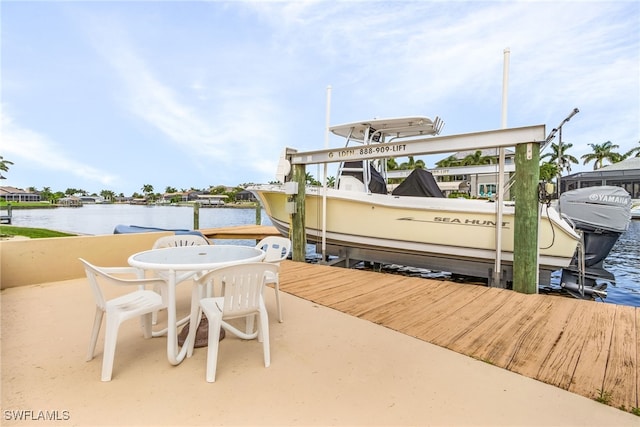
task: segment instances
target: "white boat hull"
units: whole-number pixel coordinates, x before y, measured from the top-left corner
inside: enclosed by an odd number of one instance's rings
[[[415,256],[473,262],[485,265],[495,263],[496,215],[496,203],[483,200],[474,200],[397,196],[327,189],[325,243],[329,245],[373,251],[404,254],[408,257]],[[569,265],[575,253],[579,237],[569,225],[559,217],[556,211],[551,208],[542,212],[539,233],[539,265],[542,270],[554,271]],[[259,199],[274,225],[286,236],[289,232],[290,215],[286,210],[287,196],[279,185],[255,186],[251,190]],[[307,187],[305,201],[305,225],[308,242],[322,242],[323,230],[323,188]],[[513,261],[514,233],[514,205],[505,205],[503,212],[502,247],[502,261],[509,266]]]

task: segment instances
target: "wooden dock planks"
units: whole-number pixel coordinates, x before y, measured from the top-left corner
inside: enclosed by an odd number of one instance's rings
[[[213,228],[207,228],[198,230],[208,238],[213,239],[251,239],[260,240],[268,236],[280,236],[280,234],[275,227],[271,226],[253,225],[239,225],[241,226],[236,226]]]
[[[543,295],[528,295],[506,290],[459,283],[288,261],[282,263],[280,287],[283,291],[406,334],[587,397],[594,398],[603,390],[610,396],[609,405],[628,410],[639,407],[640,312],[638,308]]]
[[[637,342],[633,342],[637,335],[637,331],[628,326],[635,323],[636,315],[634,307],[622,306],[616,306],[616,316],[614,322],[609,356],[604,378],[603,390],[610,392],[612,401],[616,402],[618,406],[623,406],[627,408],[639,406],[637,396],[633,396],[637,390],[638,371],[637,366]]]

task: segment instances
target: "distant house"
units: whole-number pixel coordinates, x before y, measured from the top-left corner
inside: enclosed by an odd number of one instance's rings
[[[0,200],[4,200],[8,202],[40,202],[41,198],[40,194],[26,191],[22,189],[17,188],[8,186],[0,187]]]
[[[249,201],[256,202],[257,200],[254,194],[251,192],[247,190],[243,190],[239,192],[238,192],[235,197],[237,201]]]
[[[80,200],[85,204],[89,204],[104,203],[104,198],[100,196],[79,196]]]
[[[560,185],[561,193],[575,189],[588,187],[605,185],[618,186],[623,188],[630,194],[633,199],[640,199],[640,157],[632,157],[611,165],[606,166],[594,171],[584,172],[577,173],[560,178]]]
[[[187,192],[164,193],[159,201],[161,203],[182,202],[186,202],[190,201],[197,200],[199,194],[202,194],[202,192],[194,191],[185,191]]]
[[[60,198],[57,203],[59,206],[68,207],[80,207],[83,205],[82,201],[80,197],[74,196],[67,196],[69,197]]]
[[[130,203],[133,199],[132,197],[128,196],[117,196],[114,198],[114,202],[117,203]]]
[[[226,199],[229,197],[226,195],[217,195],[205,194],[201,194],[197,196],[196,201],[202,206],[224,206],[225,204],[224,199]]]

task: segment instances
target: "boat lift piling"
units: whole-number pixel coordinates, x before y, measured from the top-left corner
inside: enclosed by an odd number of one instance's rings
[[[540,148],[539,144],[528,143],[517,145],[515,158],[516,168],[516,176],[514,184],[514,192],[516,196],[516,208],[514,225],[513,278],[513,290],[520,293],[531,294],[537,293],[538,287],[538,229],[539,225],[538,204],[538,194],[539,170]]]
[[[292,195],[291,224],[292,258],[293,261],[298,261],[305,262],[306,258],[306,248],[305,215],[305,195],[306,173],[306,168],[305,164],[294,164],[292,168],[293,178],[293,182],[297,182],[297,191]]]
[[[311,164],[370,160],[388,157],[388,153],[401,151],[403,156],[423,155],[492,148],[516,147],[516,182],[514,189],[516,204],[514,234],[513,289],[523,293],[537,293],[538,275],[538,223],[537,219],[538,205],[537,192],[539,173],[539,162],[540,144],[546,142],[545,124],[524,127],[512,128],[446,136],[436,136],[397,143],[392,142],[379,144],[380,150],[345,150],[341,148],[335,148],[304,152],[288,149],[286,153],[287,160],[292,167],[292,181],[297,182],[297,191],[289,197],[291,221],[292,260],[304,262],[306,257],[305,206],[306,165]],[[496,213],[500,212],[502,207],[500,203],[496,203]],[[496,226],[502,225],[497,222]]]

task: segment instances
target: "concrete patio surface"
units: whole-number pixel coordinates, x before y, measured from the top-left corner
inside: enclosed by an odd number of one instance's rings
[[[122,325],[115,357],[113,381],[101,383],[102,332],[94,360],[84,362],[93,320],[94,306],[85,278],[5,289],[1,295],[1,332],[2,426],[167,426],[226,425],[323,426],[328,425],[415,426],[640,426],[640,417],[453,352],[282,292],[284,323],[277,323],[272,290],[265,292],[270,314],[272,366],[264,368],[261,347],[256,341],[242,341],[228,334],[220,344],[216,383],[205,382],[206,348],[196,349],[194,356],[175,368],[166,361],[166,338],[143,339],[137,320]],[[190,285],[179,285],[179,309],[182,314],[188,311]]]

